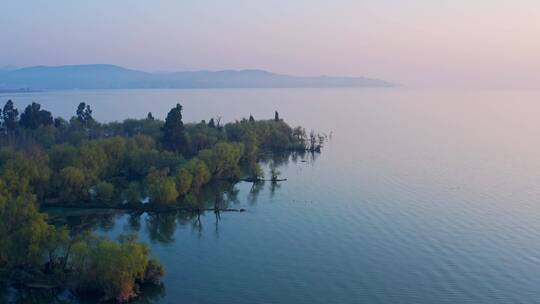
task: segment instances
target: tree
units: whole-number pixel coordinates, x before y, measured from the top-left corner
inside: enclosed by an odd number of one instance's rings
[[[162,128],[163,134],[163,143],[166,148],[173,151],[179,152],[183,152],[186,148],[186,144],[187,142],[184,127],[182,120],[182,106],[177,103],[176,107],[172,108],[169,112],[166,118],[165,123]]]
[[[176,182],[174,178],[166,175],[163,171],[158,171],[156,170],[149,173],[145,181],[149,197],[152,203],[163,205],[168,205],[173,204],[176,200],[178,198],[179,194],[176,188]]]
[[[75,202],[81,200],[86,200],[88,195],[86,178],[83,170],[75,167],[68,166],[60,171],[60,179],[61,191],[60,191],[62,199],[68,202]]]
[[[104,300],[114,300],[117,302],[126,302],[137,296],[136,283],[157,283],[160,276],[164,274],[163,267],[156,261],[150,259],[148,247],[138,242],[135,235],[129,235],[119,237],[119,242],[115,242],[105,237],[87,237],[87,239],[80,241],[73,245],[72,262],[72,266],[77,275],[76,279],[80,289],[91,291],[96,291],[104,293]]]
[[[98,202],[105,203],[109,203],[113,197],[114,191],[114,185],[110,183],[103,181],[95,185],[94,189],[95,193],[95,198]]]
[[[308,150],[312,152],[320,152],[322,145],[324,142],[324,136],[323,136],[316,134],[313,130],[310,132],[309,139],[309,148]]]
[[[4,127],[6,131],[11,132],[15,130],[17,126],[19,112],[18,111],[14,106],[13,102],[10,100],[8,100],[5,105],[2,112]]]
[[[186,165],[186,169],[190,172],[193,177],[192,180],[192,189],[198,191],[200,188],[202,186],[210,181],[211,177],[210,171],[204,162],[196,158],[194,158]]]
[[[128,184],[127,188],[123,191],[122,196],[128,204],[136,204],[141,202],[141,188],[139,183],[137,182],[132,182]]]
[[[306,133],[305,129],[299,126],[295,128],[294,128],[292,132],[292,135],[295,140],[295,144],[296,144],[298,149],[306,149],[307,136]]]
[[[155,120],[155,119],[151,112],[148,112],[147,119],[148,120]]]
[[[46,220],[46,216],[38,212],[36,205],[35,197],[28,194],[8,199],[0,206],[0,246],[0,265],[4,264],[10,267],[27,268],[37,267],[41,264],[44,252],[46,247],[49,242],[53,227],[47,224]]]
[[[67,129],[68,126],[68,122],[64,119],[62,117],[58,117],[54,119],[54,127],[62,130]]]
[[[50,270],[56,265],[54,264],[59,264],[61,259],[67,256],[67,249],[69,246],[70,240],[69,231],[67,227],[61,227],[57,228],[54,226],[50,226],[50,231],[47,242],[45,246],[46,256],[47,254],[48,260],[47,265]]]
[[[41,199],[49,186],[49,180],[51,173],[49,166],[48,168],[49,156],[42,151],[36,149],[24,153],[11,151],[10,156],[5,161],[0,171],[0,173],[4,179],[4,186],[8,189],[10,194],[14,196],[24,194],[30,191],[35,194]],[[9,153],[9,150],[4,150]]]
[[[154,259],[150,259],[147,264],[144,276],[144,280],[145,282],[155,284],[153,285],[158,285],[162,276],[165,274],[165,270],[162,264],[158,262],[158,261]]]
[[[41,126],[48,126],[53,124],[53,118],[51,112],[45,110],[41,110],[41,105],[33,102],[33,103],[27,106],[23,112],[20,117],[20,124],[23,128],[32,129],[36,129]]]
[[[255,122],[255,119],[254,118],[250,113],[249,120],[250,123]]]
[[[270,171],[271,179],[272,183],[276,183],[278,180],[281,173],[277,168],[275,164],[273,162],[270,167]]]
[[[80,122],[85,126],[88,126],[91,122],[95,121],[94,120],[92,116],[92,111],[90,106],[83,102],[81,102],[78,106],[76,113],[77,119]]]
[[[211,149],[202,150],[197,157],[206,164],[212,176],[220,178],[231,178],[238,177],[240,173],[238,165],[239,161],[243,154],[244,148],[243,144],[229,143],[218,143]]]
[[[193,177],[191,173],[185,168],[181,168],[176,176],[177,188],[179,195],[183,196],[187,194],[191,187],[193,181]]]
[[[214,118],[211,118],[208,124],[208,127],[213,128],[217,127],[216,126],[215,123]]]
[[[278,122],[280,120],[279,115],[279,114],[276,110],[275,112],[274,121]]]

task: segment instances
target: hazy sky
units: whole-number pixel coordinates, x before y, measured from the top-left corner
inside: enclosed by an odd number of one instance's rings
[[[100,0],[84,1],[62,0],[0,0],[0,65],[30,66],[93,63],[110,63],[132,68],[153,71],[159,70],[240,69],[255,68],[297,75],[343,75],[375,77],[412,86],[437,85],[496,87],[540,87],[540,0],[276,0],[266,1],[244,0],[146,0]]]

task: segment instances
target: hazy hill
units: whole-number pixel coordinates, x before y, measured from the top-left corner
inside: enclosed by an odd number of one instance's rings
[[[362,77],[331,77],[327,76],[309,77],[303,77],[277,74],[260,70],[238,70],[167,72],[151,73],[123,68],[118,66],[101,64],[93,65],[47,66],[39,66],[10,70],[0,70],[0,89],[18,89],[23,88],[33,90],[62,89],[99,89],[142,88],[302,88],[337,87],[389,87],[394,85],[384,81]]]

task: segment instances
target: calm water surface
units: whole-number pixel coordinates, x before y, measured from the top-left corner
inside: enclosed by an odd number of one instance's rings
[[[96,118],[108,121],[132,117],[145,117],[148,110],[161,119],[176,102],[184,104],[184,121],[197,121],[220,115],[225,122],[253,114],[257,118],[271,117],[276,109],[287,122],[333,135],[321,155],[285,162],[280,169],[289,180],[273,188],[269,184],[253,190],[249,183],[241,183],[228,190],[230,204],[249,210],[244,213],[224,213],[218,221],[213,213],[204,214],[199,222],[190,215],[147,215],[137,218],[122,214],[70,216],[70,222],[84,223],[93,219],[97,232],[114,235],[135,230],[152,248],[152,253],[165,264],[167,271],[163,289],[151,292],[141,303],[439,303],[540,303],[540,91],[426,91],[401,88],[365,90],[349,89],[231,90],[142,90],[49,92],[0,96],[2,103],[10,97],[20,108],[35,100],[54,113],[70,117],[81,100],[91,104]]]

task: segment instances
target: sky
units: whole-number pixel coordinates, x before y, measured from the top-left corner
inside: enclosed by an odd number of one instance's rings
[[[245,0],[146,0],[100,0],[84,1],[62,0],[0,0],[0,65],[30,66],[105,63],[149,71],[211,70],[234,69],[260,69],[295,75],[365,76],[382,79],[407,86],[540,88],[540,1],[536,0],[280,0],[265,1]]]

